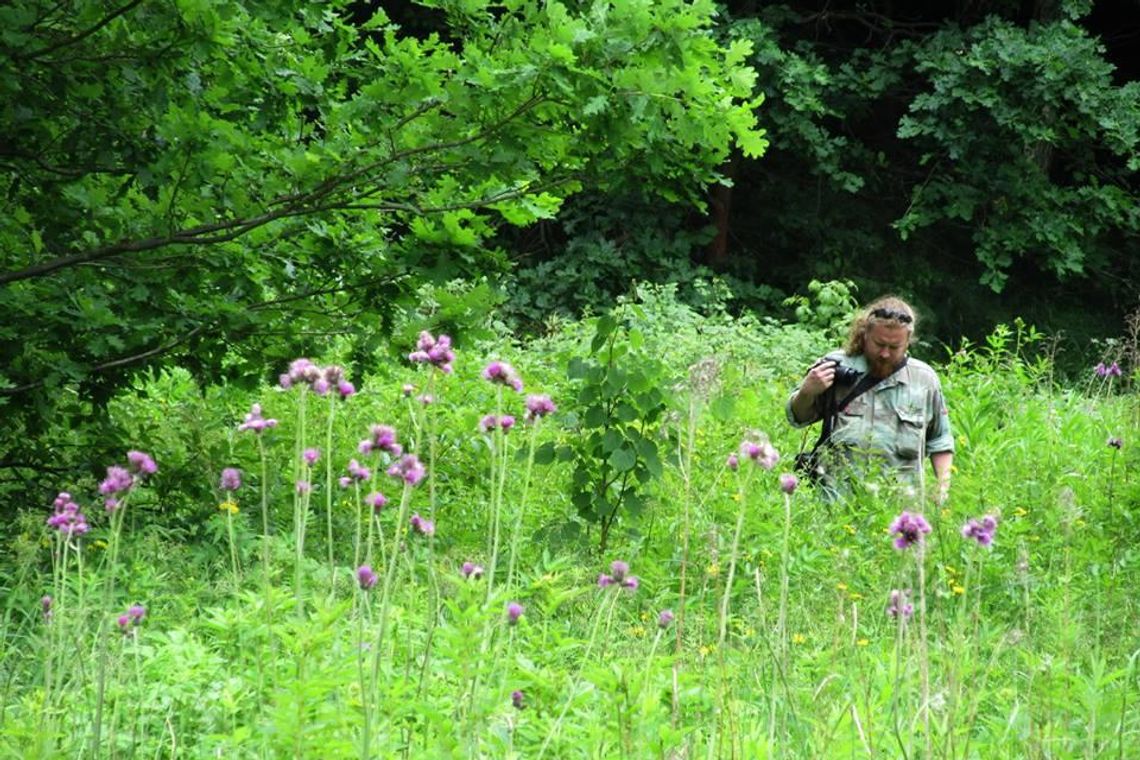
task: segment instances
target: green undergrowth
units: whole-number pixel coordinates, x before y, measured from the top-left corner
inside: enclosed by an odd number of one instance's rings
[[[198,388],[178,370],[148,378],[137,393],[117,398],[110,412],[158,462],[158,471],[131,489],[117,511],[105,511],[96,480],[49,485],[69,493],[87,516],[91,531],[68,538],[44,525],[51,503],[28,505],[4,536],[0,751],[4,756],[181,757],[1127,757],[1140,742],[1136,583],[1140,580],[1140,490],[1135,443],[1140,406],[1125,374],[1061,386],[1031,329],[999,326],[982,345],[919,356],[940,368],[957,442],[952,496],[939,506],[930,494],[870,481],[839,503],[822,501],[806,483],[788,494],[779,481],[804,439],[784,423],[783,402],[806,366],[835,340],[817,328],[688,311],[665,290],[646,290],[601,319],[562,324],[546,338],[518,344],[505,339],[457,347],[453,373],[379,360],[358,378],[358,393],[342,401],[305,390]],[[413,485],[384,473],[396,457],[357,450],[374,423],[394,426],[400,445],[424,461],[428,477]],[[896,550],[887,526],[903,510],[923,513],[933,528],[920,546]],[[770,471],[745,460],[736,472],[725,461],[745,440],[773,446],[781,457]],[[509,361],[525,384],[523,394],[480,377],[491,360]],[[962,538],[962,525],[988,514],[998,521],[992,547]],[[261,434],[236,430],[254,402],[279,423]],[[529,424],[524,403],[528,393],[549,394],[558,410]],[[350,458],[371,469],[368,479],[339,487]],[[220,491],[218,474],[227,466],[242,470],[241,489]],[[487,414],[515,416],[510,432],[481,429]],[[597,499],[576,499],[579,468],[588,470]],[[388,499],[373,521],[361,502],[375,489]],[[888,614],[892,589],[910,613]],[[299,454],[310,446],[321,451],[308,469]],[[411,515],[431,521],[431,531],[417,531]],[[118,622],[137,603],[146,615]],[[645,394],[661,405],[650,417]],[[363,563],[376,575],[362,584]]]

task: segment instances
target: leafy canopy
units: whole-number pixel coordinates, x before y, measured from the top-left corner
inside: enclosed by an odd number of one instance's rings
[[[77,388],[81,399],[104,401],[138,368],[179,361],[206,379],[258,377],[298,352],[317,349],[330,334],[350,332],[372,341],[369,325],[386,324],[419,283],[503,268],[502,258],[481,245],[500,223],[521,225],[553,216],[567,196],[584,188],[635,185],[665,197],[698,203],[734,144],[753,157],[763,152],[746,41],[722,47],[709,30],[715,8],[710,0],[607,3],[467,0],[429,3],[447,12],[448,33],[411,37],[378,11],[368,19],[352,18],[350,2],[249,4],[224,0],[180,0],[168,3],[19,0],[0,8],[0,404],[15,400],[20,411],[8,434],[21,439],[53,414],[60,394]]]

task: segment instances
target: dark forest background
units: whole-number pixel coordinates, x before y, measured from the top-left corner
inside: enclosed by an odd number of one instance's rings
[[[722,170],[732,184],[711,189],[705,214],[640,193],[577,196],[558,220],[504,235],[504,245],[516,253],[519,277],[530,286],[555,281],[558,297],[540,296],[532,315],[589,301],[596,306],[628,286],[627,272],[664,281],[698,277],[709,271],[726,276],[743,301],[773,306],[811,280],[852,280],[866,299],[885,292],[900,292],[920,303],[927,333],[947,344],[984,335],[995,324],[1020,316],[1058,336],[1083,359],[1091,338],[1121,333],[1126,314],[1138,307],[1136,106],[1140,73],[1140,2],[1055,3],[1051,2],[879,2],[729,3],[721,6],[719,34],[750,39],[765,101],[758,114],[770,145],[759,160],[733,154]]]

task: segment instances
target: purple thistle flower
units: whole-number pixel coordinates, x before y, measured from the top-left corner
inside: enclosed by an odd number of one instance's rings
[[[140,478],[151,475],[156,473],[158,469],[156,464],[152,457],[145,453],[140,451],[129,451],[127,454],[128,466],[131,472],[137,474]]]
[[[299,384],[306,384],[313,386],[319,381],[324,382],[326,393],[328,386],[322,375],[322,370],[306,358],[299,358],[290,363],[288,372],[280,377],[280,386],[287,389]]]
[[[894,543],[895,549],[904,550],[916,544],[921,544],[923,535],[931,532],[931,527],[921,514],[904,511],[892,522],[889,528],[889,533],[898,535]]]
[[[346,476],[341,476],[338,480],[339,486],[343,489],[347,488],[353,484],[353,478]]]
[[[262,414],[262,409],[260,404],[256,403],[252,405],[251,410],[246,416],[243,423],[238,426],[238,431],[243,432],[248,430],[252,431],[256,434],[260,434],[265,430],[271,428],[276,427],[278,423],[277,419],[265,419]]]
[[[117,624],[122,634],[127,635],[130,631],[131,622],[130,618],[127,614],[123,614],[117,617]]]
[[[241,473],[239,469],[235,468],[224,468],[221,473],[220,486],[221,490],[232,492],[238,490],[241,486]]]
[[[1112,448],[1119,450],[1123,448],[1123,442],[1121,438],[1117,437],[1111,437],[1107,439],[1106,445]]]
[[[131,606],[128,610],[127,613],[132,623],[138,626],[146,615],[146,609],[141,605],[136,604]]]
[[[426,407],[434,403],[434,397],[430,394],[423,394],[417,397],[417,401],[422,405]]]
[[[374,512],[380,512],[383,507],[388,503],[388,499],[381,492],[372,492],[364,497],[364,504],[372,508]]]
[[[374,425],[370,429],[375,447],[381,450],[397,455],[402,454],[402,448],[397,442],[397,435],[395,430],[392,426],[378,425]]]
[[[118,498],[109,497],[104,500],[104,505],[106,513],[113,513],[120,506],[120,502]]]
[[[639,579],[635,576],[629,575],[621,581],[621,586],[626,589],[632,592],[637,590],[639,586]]]
[[[406,398],[410,398],[415,390],[415,386],[411,384],[404,384],[402,387],[402,395]]]
[[[322,398],[328,394],[330,387],[329,383],[322,377],[313,382],[310,387],[313,393]]]
[[[310,467],[314,465],[318,460],[320,456],[320,450],[315,448],[308,448],[303,451],[302,456],[303,461]]]
[[[513,626],[517,624],[525,609],[524,606],[517,602],[510,602],[507,606],[506,610],[508,623]]]
[[[961,532],[963,538],[975,540],[980,546],[990,546],[993,541],[997,526],[996,518],[990,515],[986,515],[981,520],[975,519],[969,519],[966,524],[962,527]]]
[[[1110,377],[1119,377],[1122,375],[1122,371],[1118,363],[1114,361],[1106,369],[1106,375]]]
[[[1108,372],[1106,365],[1102,361],[1095,366],[1094,371],[1097,376],[1102,378],[1107,376]]]
[[[629,571],[629,564],[621,560],[614,560],[611,564],[610,569],[614,582],[620,582],[624,580]]]
[[[478,565],[469,561],[465,561],[462,566],[462,572],[465,578],[477,580],[483,576],[484,568],[480,565]]]
[[[370,565],[365,564],[359,567],[356,571],[356,575],[359,585],[362,590],[371,590],[376,584],[379,578]]]
[[[520,690],[514,690],[511,694],[511,698],[512,704],[516,709],[520,710],[524,709],[524,693]]]
[[[343,368],[338,365],[331,365],[324,367],[321,371],[321,377],[331,386],[336,386],[340,383],[345,380],[345,373]]]
[[[429,537],[434,536],[435,530],[434,522],[429,519],[423,518],[417,513],[410,518],[411,525],[414,530],[422,535]]]
[[[47,526],[55,529],[67,537],[83,535],[90,531],[85,515],[80,511],[80,507],[72,499],[70,494],[66,492],[60,492],[53,502],[54,512],[46,521]]]
[[[366,467],[361,466],[356,459],[352,459],[349,463],[347,469],[349,476],[352,480],[359,481],[368,480],[371,476],[371,471]]]
[[[451,338],[446,335],[440,335],[438,339],[432,336],[430,332],[424,330],[420,334],[417,344],[417,350],[409,354],[408,359],[414,363],[429,363],[447,375],[452,372],[452,366],[455,356],[451,348]]]
[[[129,490],[134,482],[133,478],[129,472],[124,468],[120,466],[109,466],[107,469],[107,476],[101,483],[98,490],[101,495],[108,496]]]
[[[491,432],[497,428],[501,428],[505,434],[515,425],[515,418],[510,415],[497,416],[493,414],[488,414],[481,419],[480,428],[485,432]]]
[[[408,485],[415,486],[426,477],[426,470],[417,457],[413,454],[407,454],[402,457],[395,463],[388,468],[387,472],[390,476],[404,480]]]
[[[766,470],[772,470],[780,457],[779,453],[767,440],[763,440],[756,442],[749,440],[744,440],[740,446],[740,452],[749,458],[757,465]]]
[[[356,394],[357,392],[355,386],[350,382],[346,380],[340,380],[337,384],[337,391],[341,398],[342,399],[346,399]]]
[[[913,612],[913,605],[907,601],[909,594],[909,590],[901,590],[895,589],[890,592],[888,605],[885,612],[892,617],[898,617],[900,612],[904,619],[912,616]]]
[[[296,480],[295,487],[296,493],[301,495],[310,493],[312,489],[311,483],[305,480]]]
[[[528,423],[532,423],[543,417],[554,413],[557,408],[549,396],[543,395],[529,395],[526,400],[525,405],[527,412],[524,420]]]
[[[674,613],[669,609],[665,609],[660,612],[658,619],[658,627],[663,630],[669,627],[675,619]]]
[[[53,598],[49,595],[44,595],[41,599],[41,607],[43,616],[46,621],[50,621],[53,616]]]
[[[486,366],[482,372],[482,377],[491,382],[509,386],[517,392],[521,392],[523,388],[523,383],[512,366],[504,362],[497,361],[493,361]]]
[[[798,479],[793,473],[785,473],[780,476],[780,487],[783,492],[790,495],[796,491],[798,484]]]
[[[734,453],[727,456],[726,462],[726,466],[732,471],[738,471],[739,465],[739,457]]]
[[[607,574],[603,574],[605,573],[599,575],[597,582],[598,587],[605,588],[612,585],[616,582],[614,578]]]

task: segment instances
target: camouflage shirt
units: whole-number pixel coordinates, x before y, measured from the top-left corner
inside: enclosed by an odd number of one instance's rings
[[[909,482],[917,482],[922,466],[919,455],[954,451],[954,442],[947,410],[937,375],[928,364],[909,357],[906,365],[861,394],[843,408],[838,410],[825,459],[834,465],[838,455],[854,473],[869,474],[876,463],[881,469],[892,470]],[[786,417],[794,427],[801,428],[823,420],[830,393],[823,393],[813,401],[810,418],[802,421],[795,419],[791,405],[794,392],[786,404]],[[831,352],[826,357],[864,374],[869,366],[862,355],[848,356],[841,352]],[[845,399],[854,386],[835,384],[836,401]]]

